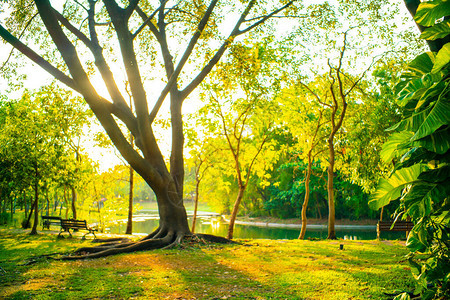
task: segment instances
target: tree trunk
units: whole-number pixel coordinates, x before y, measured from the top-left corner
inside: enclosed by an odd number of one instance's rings
[[[327,239],[336,239],[335,224],[335,202],[333,182],[334,182],[334,172],[335,156],[335,152],[333,142],[334,135],[328,139],[330,157],[328,169],[327,173],[328,173],[327,189],[328,195],[328,205],[329,209],[328,220],[328,235]]]
[[[28,203],[26,194],[25,190],[22,192],[23,196],[24,207],[25,213],[25,217],[28,216]]]
[[[241,202],[243,198],[246,187],[247,186],[240,186],[239,189],[237,197],[235,202],[234,205],[230,219],[229,224],[228,232],[227,237],[228,239],[232,239],[233,237],[235,220],[236,220],[238,210]]]
[[[76,203],[77,199],[77,194],[75,189],[72,185],[71,188],[71,194],[72,198],[71,207],[73,215],[72,217],[73,219],[77,219]]]
[[[310,180],[312,169],[311,165],[312,161],[311,156],[311,151],[309,151],[308,154],[308,162],[307,173],[305,183],[305,195],[301,213],[302,224],[300,233],[298,238],[300,239],[304,239],[306,231],[307,221],[306,213],[309,200],[310,196]]]
[[[10,215],[11,213],[11,217],[10,219],[12,223],[13,220],[14,213],[15,201],[15,197],[12,197],[10,202],[11,206]]]
[[[38,181],[36,180],[35,182],[34,189],[35,193],[34,210],[34,221],[32,229],[30,233],[32,235],[36,235],[37,233],[37,228],[39,219],[38,218],[38,198],[39,194],[38,189]],[[37,175],[37,170],[36,172],[36,178],[37,180],[38,173]]]
[[[26,220],[23,225],[23,228],[26,229],[30,227],[31,216],[33,215],[35,204],[36,201],[35,200],[32,204],[31,208],[30,206],[30,211]]]
[[[133,169],[130,164],[129,169],[129,198],[128,217],[126,231],[125,233],[128,234],[132,234],[132,230],[133,212],[133,198],[134,178],[134,173]]]
[[[164,237],[168,235],[173,235],[174,242],[178,238],[182,239],[182,237],[191,235],[187,219],[187,214],[183,202],[179,202],[179,195],[175,192],[176,188],[172,180],[171,185],[160,190],[156,189],[154,190],[157,200],[159,211],[160,220],[158,229],[154,232],[145,238],[155,238]]]
[[[197,216],[198,203],[199,197],[199,188],[200,182],[197,178],[196,183],[195,198],[194,207],[193,220],[192,225],[192,229],[191,230],[193,234],[195,231],[196,222]]]
[[[50,214],[50,200],[48,194],[48,188],[46,191],[46,213],[48,217]]]

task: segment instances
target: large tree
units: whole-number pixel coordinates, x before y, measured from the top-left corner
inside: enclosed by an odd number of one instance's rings
[[[161,222],[155,231],[139,242],[108,249],[101,247],[88,249],[92,257],[139,250],[165,247],[178,243],[187,235],[191,235],[182,199],[184,178],[182,105],[195,88],[199,85],[217,63],[235,38],[248,32],[290,6],[294,1],[279,3],[253,0],[236,3],[232,5],[221,4],[218,0],[186,2],[164,1],[155,4],[150,1],[129,0],[126,5],[109,0],[66,1],[62,8],[45,0],[36,0],[28,3],[16,2],[10,4],[13,12],[7,23],[10,27],[0,26],[0,36],[14,47],[57,79],[81,94],[89,105],[112,141],[125,160],[143,177],[156,194]],[[169,168],[158,145],[154,130],[154,122],[166,98],[169,102],[171,121],[172,143]],[[117,76],[109,66],[112,61],[121,61],[133,98],[135,113],[130,109],[117,82]],[[17,37],[30,28],[39,28],[33,32],[40,36],[35,42],[43,41],[52,53],[39,55]],[[155,64],[156,56],[160,56],[166,79],[161,92],[156,92],[154,87],[149,88],[145,79],[158,75],[158,68]],[[109,94],[108,99],[101,95],[91,75],[96,70],[100,74]],[[120,119],[134,137],[138,150],[134,149],[118,125]],[[201,64],[192,65],[195,50],[196,56],[204,59]],[[185,44],[184,51],[174,52],[180,44]],[[208,46],[207,39],[215,39],[213,46]],[[44,58],[55,57],[55,64]],[[233,21],[222,16],[236,17]],[[154,65],[151,73],[145,72]],[[230,28],[225,35],[223,28]],[[187,33],[191,33],[190,39],[186,39]],[[148,108],[153,102],[153,109]]]

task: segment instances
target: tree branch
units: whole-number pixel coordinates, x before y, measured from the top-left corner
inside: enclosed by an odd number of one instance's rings
[[[92,50],[93,45],[92,44],[91,40],[78,29],[71,24],[66,18],[55,9],[52,8],[54,13],[56,16],[59,22],[63,25],[79,39],[90,49]]]
[[[144,20],[144,21],[141,25],[132,35],[132,37],[133,39],[137,37],[142,30],[148,25],[156,14],[163,7],[162,4],[159,8],[154,11],[151,15],[147,17],[143,11],[141,10],[139,6],[136,7],[136,11]]]
[[[192,52],[197,42],[208,22],[214,8],[219,0],[212,0],[207,10],[198,24],[196,32],[193,35],[187,47],[176,68],[170,76],[168,81],[165,87],[161,93],[150,115],[150,120],[154,119],[171,88],[175,85],[178,80],[178,77]]]
[[[256,22],[245,29],[240,31],[240,34],[246,33],[247,32],[258,26],[263,23],[270,18],[281,11],[288,7],[294,3],[294,1],[291,1],[289,2],[280,8],[267,15],[263,17],[257,22]]]
[[[15,48],[46,71],[51,75],[72,89],[76,91],[80,92],[73,79],[71,78],[55,67],[35,52],[30,48],[24,44],[0,24],[0,35],[4,40],[10,44]]]

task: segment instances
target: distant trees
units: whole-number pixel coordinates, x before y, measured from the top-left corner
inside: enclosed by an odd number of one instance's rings
[[[205,122],[215,122],[216,135],[220,136],[221,153],[229,158],[230,167],[232,171],[224,169],[225,173],[233,176],[237,184],[237,195],[232,208],[229,223],[227,238],[232,239],[235,221],[243,198],[251,177],[255,173],[263,173],[273,159],[270,155],[275,153],[271,147],[271,140],[277,117],[277,104],[270,99],[277,80],[273,78],[268,80],[266,76],[273,58],[268,45],[258,44],[248,45],[238,44],[231,48],[230,60],[219,64],[218,69],[211,78],[212,83],[205,84],[205,96],[210,102],[203,109]],[[265,159],[261,160],[262,155]]]
[[[0,172],[0,182],[2,186],[2,199],[12,199],[27,195],[29,191],[33,190],[33,199],[30,212],[26,218],[24,226],[28,227],[33,211],[34,215],[32,234],[35,234],[38,222],[40,198],[45,195],[48,209],[50,205],[49,190],[58,188],[67,189],[74,193],[78,185],[82,183],[85,170],[87,166],[82,164],[81,159],[82,154],[78,142],[82,128],[86,126],[90,114],[81,103],[79,98],[73,97],[70,93],[57,89],[53,86],[48,86],[34,93],[26,91],[20,100],[6,100],[2,102],[2,112],[0,136],[0,159],[5,167]],[[26,197],[22,197],[25,206],[28,206]],[[75,207],[75,199],[72,199],[72,207]],[[10,208],[13,209],[13,201]],[[73,209],[73,215],[77,211]]]

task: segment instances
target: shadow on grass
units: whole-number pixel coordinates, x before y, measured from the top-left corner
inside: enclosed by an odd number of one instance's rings
[[[72,299],[99,298],[186,299],[356,299],[382,299],[383,291],[391,291],[388,286],[403,288],[408,282],[409,271],[404,263],[399,263],[406,251],[398,245],[391,246],[376,242],[345,242],[344,250],[339,250],[340,241],[317,241],[247,240],[241,245],[188,245],[183,249],[148,251],[119,255],[100,259],[68,262],[62,261],[43,260],[34,265],[20,266],[28,257],[57,252],[67,252],[89,243],[74,239],[56,240],[55,236],[35,236],[9,234],[0,230],[0,264],[8,273],[0,275],[0,285],[6,287],[0,294],[0,298],[15,299]]]

